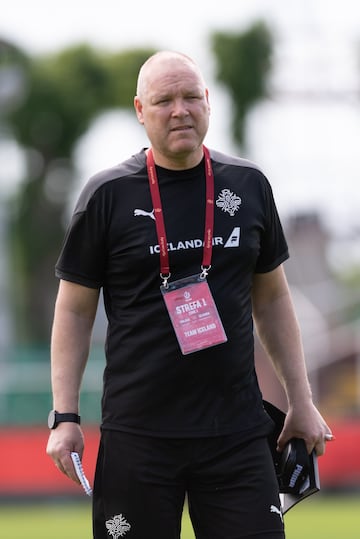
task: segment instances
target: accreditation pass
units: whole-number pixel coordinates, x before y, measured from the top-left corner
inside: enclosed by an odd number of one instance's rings
[[[183,355],[189,354],[207,348],[227,342],[227,338],[218,311],[206,279],[200,277],[200,275],[196,275],[184,279],[178,280],[161,287],[161,291],[181,350]]]

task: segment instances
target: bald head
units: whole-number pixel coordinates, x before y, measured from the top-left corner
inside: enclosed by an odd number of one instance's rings
[[[192,59],[181,53],[166,51],[162,51],[150,57],[143,65],[139,72],[137,88],[137,94],[134,99],[134,105],[139,122],[144,126],[151,144],[155,161],[160,166],[170,169],[186,169],[196,165],[201,161],[203,154],[202,144],[208,129],[210,109],[207,89],[201,71]]]
[[[137,82],[137,89],[136,91],[138,99],[143,100],[147,93],[150,81],[153,75],[159,68],[173,70],[176,65],[187,68],[193,71],[201,82],[205,89],[205,82],[202,74],[196,63],[188,56],[179,52],[167,51],[160,51],[149,57],[140,69]]]

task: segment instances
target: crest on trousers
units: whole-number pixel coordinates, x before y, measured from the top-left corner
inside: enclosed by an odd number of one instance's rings
[[[230,214],[230,216],[234,216],[236,211],[238,211],[241,204],[241,198],[228,189],[223,189],[220,193],[218,198],[216,201],[216,206],[222,209],[221,210]]]
[[[111,519],[110,519],[105,522],[108,533],[110,535],[115,539],[122,537],[131,529],[131,525],[130,525],[122,514],[118,514],[120,515],[116,515]]]

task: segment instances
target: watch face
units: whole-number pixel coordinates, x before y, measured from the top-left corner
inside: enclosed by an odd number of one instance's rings
[[[56,414],[55,410],[51,410],[49,413],[48,418],[48,425],[49,429],[53,429],[56,425]]]

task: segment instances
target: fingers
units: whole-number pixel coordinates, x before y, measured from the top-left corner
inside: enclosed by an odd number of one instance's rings
[[[335,441],[335,436],[331,432],[323,433],[317,437],[309,438],[296,432],[292,432],[284,429],[281,433],[277,441],[277,451],[282,452],[285,448],[288,441],[293,438],[303,438],[305,441],[308,454],[315,450],[317,456],[321,456],[325,454],[326,444],[328,442]],[[329,427],[327,431],[330,431]]]
[[[330,432],[328,432],[319,440],[317,444],[315,444],[314,448],[317,456],[321,456],[325,454],[326,444],[327,442],[331,442],[336,440],[335,436]]]
[[[78,484],[80,484],[80,482],[76,473],[72,459],[70,453],[65,453],[61,458],[53,459],[55,464],[60,471],[65,475]]]
[[[321,456],[325,454],[326,444],[328,442],[334,441],[336,437],[332,434],[331,430],[328,425],[324,422],[323,429],[324,429],[323,433],[317,440],[314,446],[315,451],[317,456]]]
[[[314,450],[317,456],[322,456],[325,452],[325,439],[323,438],[322,437],[319,441],[312,446],[310,445],[312,444],[307,444],[307,449],[309,454]]]

